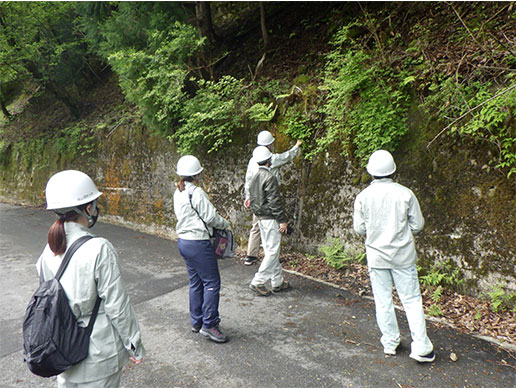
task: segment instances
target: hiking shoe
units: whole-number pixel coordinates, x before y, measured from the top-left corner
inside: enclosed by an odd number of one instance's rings
[[[283,282],[280,286],[274,287],[273,288],[273,292],[278,292],[289,289],[290,287],[290,285],[288,281],[283,281]]]
[[[396,355],[397,350],[400,346],[400,344],[398,344],[394,349],[388,348],[384,348],[384,353],[385,355],[394,356]]]
[[[201,329],[202,325],[195,325],[197,326],[192,326],[191,329],[192,332],[195,333],[199,333],[200,329]]]
[[[263,284],[260,284],[256,285],[250,284],[250,289],[260,296],[267,296],[271,295],[272,292]]]
[[[257,262],[258,260],[258,258],[253,256],[247,256],[244,262],[245,265],[249,266]]]
[[[215,342],[220,343],[224,343],[226,342],[230,339],[222,333],[219,328],[217,324],[216,326],[213,327],[208,329],[204,328],[204,327],[199,330],[200,334]]]
[[[435,355],[434,351],[432,351],[426,355],[422,356],[417,355],[413,353],[411,353],[409,357],[421,363],[432,362],[435,360]]]

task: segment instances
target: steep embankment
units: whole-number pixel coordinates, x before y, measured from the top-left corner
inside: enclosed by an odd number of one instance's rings
[[[429,274],[450,273],[457,267],[467,282],[450,284],[468,293],[487,292],[501,284],[512,293],[516,292],[516,219],[515,174],[508,179],[504,170],[492,167],[497,156],[496,144],[445,132],[428,145],[450,120],[426,109],[419,103],[433,94],[430,86],[440,74],[472,77],[484,62],[477,54],[479,48],[464,27],[464,18],[459,18],[449,5],[372,5],[368,14],[356,4],[323,4],[315,9],[312,3],[275,9],[268,19],[272,32],[271,48],[257,76],[255,67],[262,55],[258,45],[259,25],[254,22],[245,31],[234,35],[230,25],[219,32],[225,36],[230,52],[216,67],[216,75],[229,74],[246,79],[250,88],[277,80],[288,81],[284,92],[316,112],[327,97],[323,89],[326,54],[331,51],[330,41],[341,24],[377,13],[384,18],[376,25],[369,18],[355,32],[366,47],[378,44],[382,49],[382,60],[374,64],[389,69],[406,66],[414,70],[414,74],[405,78],[412,94],[407,116],[407,130],[394,154],[398,165],[397,180],[413,189],[420,201],[426,220],[426,228],[417,241],[422,265]],[[91,174],[105,193],[101,204],[105,215],[111,220],[173,236],[174,218],[172,204],[177,154],[175,145],[146,126],[138,109],[127,102],[118,87],[116,75],[106,71],[101,83],[83,95],[84,114],[80,120],[73,120],[63,105],[42,92],[9,107],[16,116],[12,122],[2,124],[2,143],[0,151],[0,195],[4,199],[42,206],[45,181],[53,172],[66,168],[77,168]],[[353,198],[368,184],[369,178],[355,158],[343,157],[341,144],[336,142],[310,160],[299,158],[282,172],[282,188],[286,207],[296,232],[284,242],[294,250],[314,253],[328,238],[337,237],[350,249],[361,249],[363,243],[352,231]],[[245,128],[235,134],[232,145],[219,153],[198,154],[206,168],[203,184],[222,213],[228,217],[240,243],[244,248],[251,215],[243,209],[243,178],[257,131],[266,127],[276,133],[278,152],[287,149],[295,140],[286,135],[281,120],[276,119],[250,132]],[[508,41],[516,40],[515,27],[506,21],[508,8],[486,8],[490,19],[499,17]],[[493,33],[492,57],[507,55],[502,43],[495,45],[500,34]],[[310,119],[320,124],[313,137],[325,132],[322,115]],[[295,95],[290,91],[297,85],[303,94]],[[480,11],[464,6],[470,16]],[[450,39],[460,32],[462,40]],[[485,70],[479,79],[490,77]],[[250,83],[250,74],[257,78]]]

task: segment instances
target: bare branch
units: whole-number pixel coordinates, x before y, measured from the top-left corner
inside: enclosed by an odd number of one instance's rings
[[[516,84],[515,84],[503,91],[490,98],[471,109],[470,108],[467,112],[460,116],[442,130],[427,144],[427,148],[429,148],[432,143],[454,124],[459,121],[466,116],[482,106],[488,102],[512,90],[516,88]]]

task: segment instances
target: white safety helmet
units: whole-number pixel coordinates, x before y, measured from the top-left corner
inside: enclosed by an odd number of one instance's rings
[[[388,151],[384,150],[377,150],[370,156],[367,167],[367,170],[370,175],[377,177],[383,177],[388,176],[392,174],[396,171],[396,165],[392,156]]]
[[[63,213],[76,207],[94,201],[103,194],[98,191],[96,186],[92,179],[86,174],[80,171],[74,170],[66,170],[57,173],[52,176],[47,183],[45,191],[47,206],[47,210],[54,210],[58,212]]]
[[[259,146],[254,149],[253,154],[253,158],[256,163],[264,162],[272,157],[272,153],[271,152],[267,147],[263,146]]]
[[[267,146],[273,143],[275,140],[271,133],[269,131],[265,130],[259,133],[257,139],[257,144],[261,146]]]
[[[185,155],[178,160],[177,165],[177,169],[176,171],[179,176],[194,176],[202,172],[204,168],[200,164],[199,160],[195,156],[191,155]]]

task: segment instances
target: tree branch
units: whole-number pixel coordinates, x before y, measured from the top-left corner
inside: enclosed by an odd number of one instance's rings
[[[505,90],[486,100],[473,108],[468,110],[467,112],[460,116],[448,125],[435,136],[427,145],[427,149],[429,148],[432,143],[454,124],[475,110],[479,108],[488,102],[512,90],[516,88],[516,84],[515,84]]]

